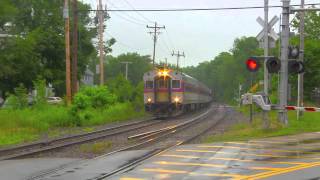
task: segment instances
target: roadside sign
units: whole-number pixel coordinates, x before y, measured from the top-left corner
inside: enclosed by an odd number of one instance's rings
[[[249,105],[253,103],[252,96],[252,94],[251,93],[247,93],[243,95],[242,94],[241,101],[242,99],[242,104],[245,105]]]

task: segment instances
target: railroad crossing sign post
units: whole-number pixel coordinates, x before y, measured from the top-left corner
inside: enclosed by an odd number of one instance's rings
[[[275,42],[279,39],[279,35],[276,33],[272,27],[279,21],[279,18],[276,16],[274,16],[270,21],[268,24],[268,29],[269,43],[267,48],[274,48],[275,46]],[[265,28],[264,27],[259,33],[256,37],[260,44],[259,44],[261,48],[265,48],[264,41],[264,32]],[[265,22],[261,17],[258,17],[257,20],[258,23],[263,27]]]
[[[257,37],[256,37],[259,42],[260,47],[264,49],[264,60],[265,58],[264,65],[264,92],[267,96],[269,93],[269,75],[266,64],[268,59],[269,52],[269,48],[274,48],[276,43],[275,43],[279,36],[277,35],[272,27],[278,22],[279,18],[276,16],[273,17],[269,23],[268,20],[268,10],[269,0],[264,0],[264,20],[260,17],[257,18],[257,22],[263,27],[262,31],[259,33]],[[264,110],[262,115],[263,119],[264,125],[263,125],[265,129],[269,128],[270,124],[266,110],[265,112]]]
[[[268,91],[269,87],[268,88],[269,82],[269,74],[266,67],[266,63],[268,54],[268,49],[270,48],[274,48],[276,43],[275,43],[279,38],[279,37],[272,27],[279,21],[279,18],[276,16],[274,16],[269,23],[266,23],[260,16],[259,18],[258,16],[257,21],[263,28],[257,36],[258,37],[256,37],[259,42],[259,46],[264,49],[265,62],[264,63],[264,93],[268,95]],[[267,24],[267,26],[266,28],[266,24]]]

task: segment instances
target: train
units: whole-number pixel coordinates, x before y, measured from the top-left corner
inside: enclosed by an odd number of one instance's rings
[[[144,100],[145,110],[150,113],[157,117],[168,117],[177,115],[189,111],[198,109],[206,106],[211,103],[213,98],[213,94],[212,90],[196,79],[180,71],[175,70],[168,68],[163,67],[154,69],[145,73],[143,77],[144,85]]]

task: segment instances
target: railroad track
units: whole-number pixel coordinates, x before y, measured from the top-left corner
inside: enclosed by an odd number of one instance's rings
[[[162,140],[162,139],[179,132],[185,129],[192,127],[196,123],[204,119],[210,114],[210,110],[199,116],[187,121],[173,126],[169,126],[158,130],[152,131],[147,132],[128,137],[128,139],[137,139],[141,141],[141,142],[135,145],[126,147],[120,150],[112,152],[106,155],[110,155],[121,151],[130,150],[143,147],[143,146],[147,146]],[[228,114],[228,109],[223,116],[209,126],[198,133],[181,141],[175,143],[169,144],[164,147],[159,149],[155,149],[143,156],[130,162],[111,172],[91,179],[89,180],[101,180],[118,174],[126,171],[133,168],[133,167],[137,166],[143,161],[166,151],[176,146],[183,144],[189,143],[205,134],[214,128],[226,118]]]
[[[49,152],[59,149],[67,147],[86,143],[114,136],[119,135],[133,131],[154,126],[161,123],[166,124],[171,121],[165,121],[155,120],[155,117],[148,120],[130,123],[115,127],[103,129],[86,133],[79,134],[50,140],[36,142],[30,144],[17,146],[15,147],[0,149],[0,160],[6,160],[25,157],[42,153]]]
[[[24,157],[36,154],[50,151],[55,150],[60,148],[64,148],[69,146],[81,144],[101,139],[121,134],[126,133],[129,131],[133,131],[138,129],[153,126],[157,124],[162,123],[161,121],[155,121],[153,117],[152,119],[131,123],[125,124],[117,127],[107,128],[95,131],[64,137],[46,141],[42,141],[10,148],[0,149],[0,160],[5,160]]]
[[[217,111],[217,109],[209,109],[209,110],[187,121],[166,127],[158,130],[150,131],[144,133],[133,135],[128,137],[128,139],[134,140],[136,143],[133,145],[126,146],[122,148],[116,150],[89,160],[81,160],[76,162],[76,164],[86,163],[89,161],[94,161],[100,158],[104,158],[104,157],[112,155],[119,152],[124,151],[136,149],[141,149],[145,147],[151,146],[156,143],[161,141],[181,131],[191,127],[202,120],[206,119],[210,113],[213,113]],[[189,137],[178,142],[168,144],[163,147],[152,150],[148,153],[142,157],[140,157],[124,165],[113,171],[90,179],[98,180],[107,178],[118,174],[136,166],[141,162],[154,156],[158,154],[166,151],[176,146],[190,142],[211,130],[227,117],[228,112],[225,112],[223,116],[209,126],[204,129],[202,129],[199,133],[195,134],[191,137]],[[46,176],[46,175],[50,175],[54,173],[74,165],[72,162],[71,164],[67,164],[57,168],[49,170],[33,176],[27,179],[40,179]]]

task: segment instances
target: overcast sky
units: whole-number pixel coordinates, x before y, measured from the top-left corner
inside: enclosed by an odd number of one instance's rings
[[[113,36],[118,42],[113,46],[113,56],[128,52],[137,52],[143,55],[152,55],[153,44],[152,40],[152,36],[148,33],[147,24],[151,25],[155,20],[160,25],[165,25],[166,29],[160,34],[156,50],[156,61],[163,60],[167,58],[170,63],[176,63],[176,58],[171,56],[172,50],[179,50],[185,52],[187,58],[181,59],[181,65],[184,66],[196,65],[201,62],[211,60],[221,52],[231,50],[235,38],[243,36],[256,36],[263,28],[255,21],[258,16],[264,17],[264,13],[263,9],[256,9],[252,10],[239,10],[217,11],[189,12],[109,12],[111,18],[107,23],[107,29],[105,33],[105,38],[108,39]],[[154,8],[158,9],[167,8],[208,8],[231,7],[258,6],[263,6],[264,0],[102,0],[103,4],[107,4],[108,9],[143,9]],[[272,8],[269,13],[269,20],[275,15],[279,16],[281,12],[281,8]],[[91,4],[93,9],[96,9],[97,0],[83,0],[83,2]],[[269,5],[281,5],[281,0],[269,0]],[[308,3],[319,3],[319,0],[304,0]],[[299,4],[301,0],[292,0],[291,4]],[[279,24],[277,24],[274,29],[279,32]]]

